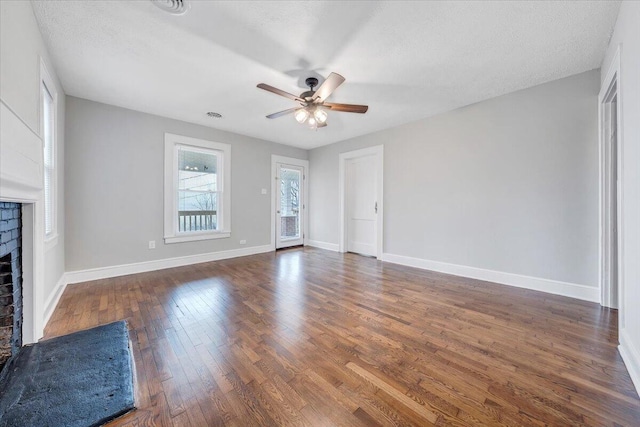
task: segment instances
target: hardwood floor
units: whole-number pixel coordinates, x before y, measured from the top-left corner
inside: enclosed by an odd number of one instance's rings
[[[121,319],[128,320],[135,363],[138,410],[112,422],[109,426],[214,426],[289,425],[293,426],[480,425],[533,426],[545,425],[640,426],[640,402],[616,348],[616,311],[578,300],[383,263],[369,258],[314,249],[296,249],[68,286],[47,327],[46,339]]]

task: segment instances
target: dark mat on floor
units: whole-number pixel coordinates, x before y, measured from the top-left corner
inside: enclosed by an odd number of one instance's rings
[[[0,426],[75,427],[98,426],[133,409],[134,403],[131,360],[126,322],[122,321],[44,341],[23,348],[4,370],[4,377],[0,381]]]

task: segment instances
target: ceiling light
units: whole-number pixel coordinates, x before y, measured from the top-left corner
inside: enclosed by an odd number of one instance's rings
[[[294,116],[295,116],[296,121],[300,122],[298,123],[303,123],[309,118],[310,114],[305,108],[304,108],[297,110]]]
[[[308,106],[303,108],[298,109],[294,114],[296,121],[302,124],[306,123],[309,127],[311,129],[317,130],[318,125],[324,125],[328,117],[327,112],[320,108],[313,106]]]
[[[314,117],[317,122],[322,124],[326,122],[328,116],[326,112],[322,109],[318,108],[314,111]]]

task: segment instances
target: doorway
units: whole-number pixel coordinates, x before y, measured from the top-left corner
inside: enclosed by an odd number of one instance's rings
[[[369,148],[340,154],[339,164],[340,192],[340,209],[341,215],[339,252],[351,252],[382,259],[383,200],[383,145]]]
[[[615,309],[619,308],[623,290],[622,285],[621,267],[622,263],[621,242],[622,217],[621,212],[622,203],[621,185],[622,177],[621,170],[622,148],[620,134],[620,119],[619,62],[614,60],[605,80],[599,97],[600,153],[600,261],[601,305]],[[619,313],[619,322],[622,327],[622,313]]]
[[[275,249],[304,245],[306,240],[308,219],[306,205],[306,201],[308,185],[307,181],[308,161],[278,156],[272,156],[272,173],[273,177],[272,194],[272,232]]]

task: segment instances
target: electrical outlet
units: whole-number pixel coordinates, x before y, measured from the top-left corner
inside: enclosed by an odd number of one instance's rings
[[[263,188],[262,190],[261,188],[261,193],[262,195],[266,195],[267,193],[267,189]]]
[[[242,245],[246,244],[247,241],[243,239],[242,241],[241,239],[239,243]]]
[[[150,242],[149,240],[148,247],[150,249],[154,249],[156,248],[156,244],[155,240],[151,240]]]

